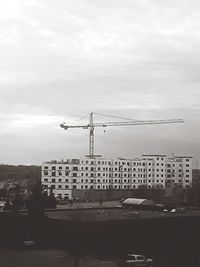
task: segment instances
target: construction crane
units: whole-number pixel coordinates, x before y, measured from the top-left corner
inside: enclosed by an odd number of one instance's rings
[[[96,113],[92,112],[91,114],[90,112],[90,117],[89,124],[79,125],[66,125],[66,123],[64,123],[60,124],[60,127],[66,130],[72,128],[76,128],[89,129],[89,153],[88,157],[91,158],[99,157],[99,155],[94,155],[94,131],[95,127],[101,127],[116,126],[141,125],[145,125],[162,124],[181,123],[185,122],[181,119],[177,119],[157,120],[136,120],[126,119],[126,121],[108,122],[98,122],[94,123],[94,119],[93,118],[94,114],[102,116],[112,117],[121,119],[125,119],[123,118],[114,116],[110,116],[98,113]]]

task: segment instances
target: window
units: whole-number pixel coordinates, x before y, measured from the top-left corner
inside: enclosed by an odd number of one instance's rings
[[[73,189],[76,189],[77,188],[76,185],[73,185]]]
[[[44,166],[44,169],[47,170],[48,168],[48,166]]]
[[[65,189],[68,189],[70,187],[67,185],[65,185]]]
[[[52,172],[52,176],[56,176],[56,172]]]
[[[59,170],[62,170],[62,166],[59,166]]]
[[[134,256],[128,256],[127,259],[130,260],[136,260],[136,257]]]
[[[48,182],[48,179],[46,178],[43,180],[46,182]]]
[[[73,170],[74,171],[78,171],[78,167],[75,167],[74,165]]]
[[[65,182],[69,182],[69,180],[67,179],[65,179]]]
[[[56,170],[56,167],[54,166],[52,166],[52,170]]]
[[[62,179],[58,179],[59,182],[62,182]]]
[[[55,183],[55,179],[52,179],[51,182],[54,183]]]
[[[77,177],[77,173],[73,173],[73,177]]]
[[[44,171],[44,174],[45,176],[48,175],[48,171]]]
[[[58,185],[58,188],[61,189],[62,187],[62,185]]]
[[[76,183],[78,181],[75,179],[73,179],[73,183]]]

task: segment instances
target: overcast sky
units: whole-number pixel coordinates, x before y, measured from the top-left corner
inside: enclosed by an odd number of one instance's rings
[[[192,155],[199,159],[200,145],[200,128],[199,124],[200,112],[200,2],[196,0],[78,0],[71,1],[62,0],[0,0],[0,121],[1,125],[0,136],[0,163],[29,164],[40,164],[44,161],[52,159],[75,158],[88,154],[88,131],[81,129],[65,131],[58,126],[64,121],[68,124],[84,124],[88,122],[90,111],[135,119],[157,119],[184,118],[185,124],[168,125],[111,127],[105,130],[100,128],[96,130],[96,153],[108,157],[134,157],[142,154],[153,153]],[[110,118],[96,116],[94,121],[110,121]]]

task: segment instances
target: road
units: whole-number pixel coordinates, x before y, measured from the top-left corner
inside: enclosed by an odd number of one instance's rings
[[[57,250],[36,250],[28,249],[22,250],[0,249],[0,266],[3,267],[46,267],[44,266],[53,267],[74,267],[74,257],[65,251]],[[79,262],[78,267],[117,267],[114,261],[93,259],[84,257]]]

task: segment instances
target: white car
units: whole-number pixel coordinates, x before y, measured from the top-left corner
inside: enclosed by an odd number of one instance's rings
[[[128,254],[127,258],[123,260],[118,261],[118,266],[121,267],[152,267],[153,265],[153,260],[145,257],[146,256],[133,254]]]

